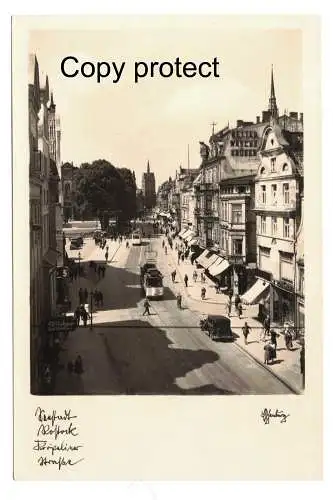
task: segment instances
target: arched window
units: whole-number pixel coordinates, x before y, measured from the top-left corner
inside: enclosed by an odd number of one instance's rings
[[[288,164],[286,163],[284,163],[282,169],[283,172],[286,172],[288,169]]]
[[[265,167],[262,167],[260,170],[260,174],[263,175],[265,172]]]

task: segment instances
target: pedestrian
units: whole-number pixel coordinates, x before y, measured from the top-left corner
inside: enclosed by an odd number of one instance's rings
[[[231,314],[232,306],[232,302],[230,298],[229,300],[228,303],[228,315],[230,318]]]
[[[270,333],[271,335],[271,344],[274,345],[275,349],[277,348],[277,337],[279,336],[278,333],[272,330]]]
[[[79,327],[80,321],[81,312],[80,310],[80,306],[78,306],[75,310],[74,314],[75,316],[76,323],[76,327]]]
[[[186,273],[184,276],[184,282],[186,287],[188,287],[188,281],[189,279]]]
[[[268,316],[266,316],[264,320],[263,327],[264,325],[264,337],[265,339],[266,335],[269,335],[270,329],[270,317]]]
[[[166,256],[167,254],[167,248],[166,244],[164,248],[165,254]]]
[[[95,305],[96,306],[98,306],[98,292],[96,288],[93,294]]]
[[[238,313],[239,318],[241,318],[242,314],[243,310],[242,312],[242,306],[241,302],[239,302],[237,307]]]
[[[79,297],[79,302],[81,305],[84,301],[84,293],[82,288],[80,288],[78,293]]]
[[[248,344],[248,340],[247,340],[249,333],[251,329],[248,325],[246,321],[244,325],[242,328],[244,338],[244,342],[246,346]]]
[[[182,253],[181,258],[182,262],[184,262],[185,257],[184,253]]]
[[[146,298],[144,302],[144,310],[143,315],[147,314],[150,315],[150,305],[148,299]]]
[[[84,300],[86,304],[88,301],[88,296],[89,296],[87,288],[85,288],[84,293]]]
[[[239,296],[240,295],[235,295],[235,301],[234,299],[235,307],[238,311],[238,307],[241,302],[241,300]]]
[[[286,328],[284,333],[285,339],[285,345],[287,350],[291,350],[293,348],[292,339],[292,335],[289,329],[287,328]]]
[[[165,244],[164,239],[162,241],[162,248],[164,248]]]
[[[269,364],[269,362],[271,358],[271,347],[268,343],[264,345],[264,364]]]
[[[180,310],[182,307],[182,303],[181,305],[182,300],[182,296],[181,296],[180,292],[178,292],[176,298],[177,302],[177,306]]]
[[[203,270],[201,273],[201,283],[205,283],[205,275]]]
[[[206,289],[207,288],[203,287],[201,289],[201,299],[204,300],[206,296]]]
[[[108,260],[109,255],[107,251],[106,251],[105,256],[105,260],[107,264]]]
[[[192,277],[194,282],[198,281],[197,280],[198,275],[197,274],[196,270],[194,270],[193,273]]]
[[[75,373],[79,375],[83,373],[83,364],[82,359],[80,355],[78,355],[75,360],[74,365],[74,369]]]
[[[83,305],[81,308],[81,317],[83,321],[84,326],[86,327],[87,325],[88,316],[89,316],[87,311],[85,307]]]
[[[171,276],[173,284],[175,281],[176,273],[175,269],[173,272],[172,270]]]

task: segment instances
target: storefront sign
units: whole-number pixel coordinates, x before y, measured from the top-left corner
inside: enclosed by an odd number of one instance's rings
[[[48,323],[48,333],[53,333],[67,331],[74,330],[76,326],[76,322],[74,317],[70,316],[70,317],[63,316],[65,317],[59,316],[61,317],[56,317],[51,319]]]

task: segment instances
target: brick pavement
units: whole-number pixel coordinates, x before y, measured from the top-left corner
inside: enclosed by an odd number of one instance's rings
[[[168,252],[167,257],[170,267],[177,271],[178,286],[181,286],[185,299],[189,308],[202,314],[227,314],[227,309],[228,297],[222,293],[217,294],[215,288],[215,283],[206,276],[206,281],[203,285],[200,280],[200,270],[197,270],[198,276],[197,282],[194,282],[192,276],[196,266],[191,264],[189,258],[178,264],[178,257],[175,248],[175,243],[180,243],[181,239],[175,238],[172,251],[168,244]],[[265,342],[260,340],[263,332],[263,325],[257,320],[258,306],[243,306],[243,314],[240,319],[236,313],[231,313],[231,321],[232,329],[237,337],[235,343],[252,357],[262,364],[264,363],[264,348]],[[297,342],[293,342],[293,350],[287,350],[285,346],[284,337],[279,331],[279,336],[277,339],[277,358],[272,364],[264,366],[289,385],[293,389],[297,392],[302,392],[302,377],[300,373],[300,346]],[[248,339],[248,344],[245,346],[242,330],[246,320],[251,329]],[[201,289],[204,285],[206,289],[206,300],[201,300]],[[188,287],[185,287],[184,280],[185,273],[189,277]],[[163,247],[159,245],[161,253]]]

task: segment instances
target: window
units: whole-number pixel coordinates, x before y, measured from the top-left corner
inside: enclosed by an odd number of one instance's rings
[[[299,293],[304,296],[304,269],[303,267],[299,267]]]
[[[280,255],[280,278],[286,280],[290,282],[294,282],[294,272],[293,259],[293,255],[292,253],[282,252],[281,250]]]
[[[261,219],[261,232],[262,234],[266,234],[266,216],[262,216]]]
[[[246,190],[245,186],[239,186],[238,189],[238,193],[241,194],[246,192]]]
[[[283,234],[284,238],[289,238],[290,236],[290,223],[289,218],[284,218],[283,221]]]
[[[272,184],[271,189],[272,204],[275,204],[276,203],[277,193],[277,184]]]
[[[242,205],[240,204],[232,204],[232,223],[238,224],[242,223]]]
[[[271,158],[271,170],[272,172],[276,172],[276,158]]]
[[[236,255],[242,255],[242,239],[235,239],[237,240],[233,240],[233,254]]]
[[[284,204],[289,204],[290,200],[289,193],[289,185],[288,183],[284,183],[283,186],[283,196]]]
[[[266,187],[267,186],[263,185],[261,187],[261,202],[264,204],[266,204]]]
[[[277,217],[274,217],[273,215],[272,220],[272,234],[274,237],[277,233]]]

